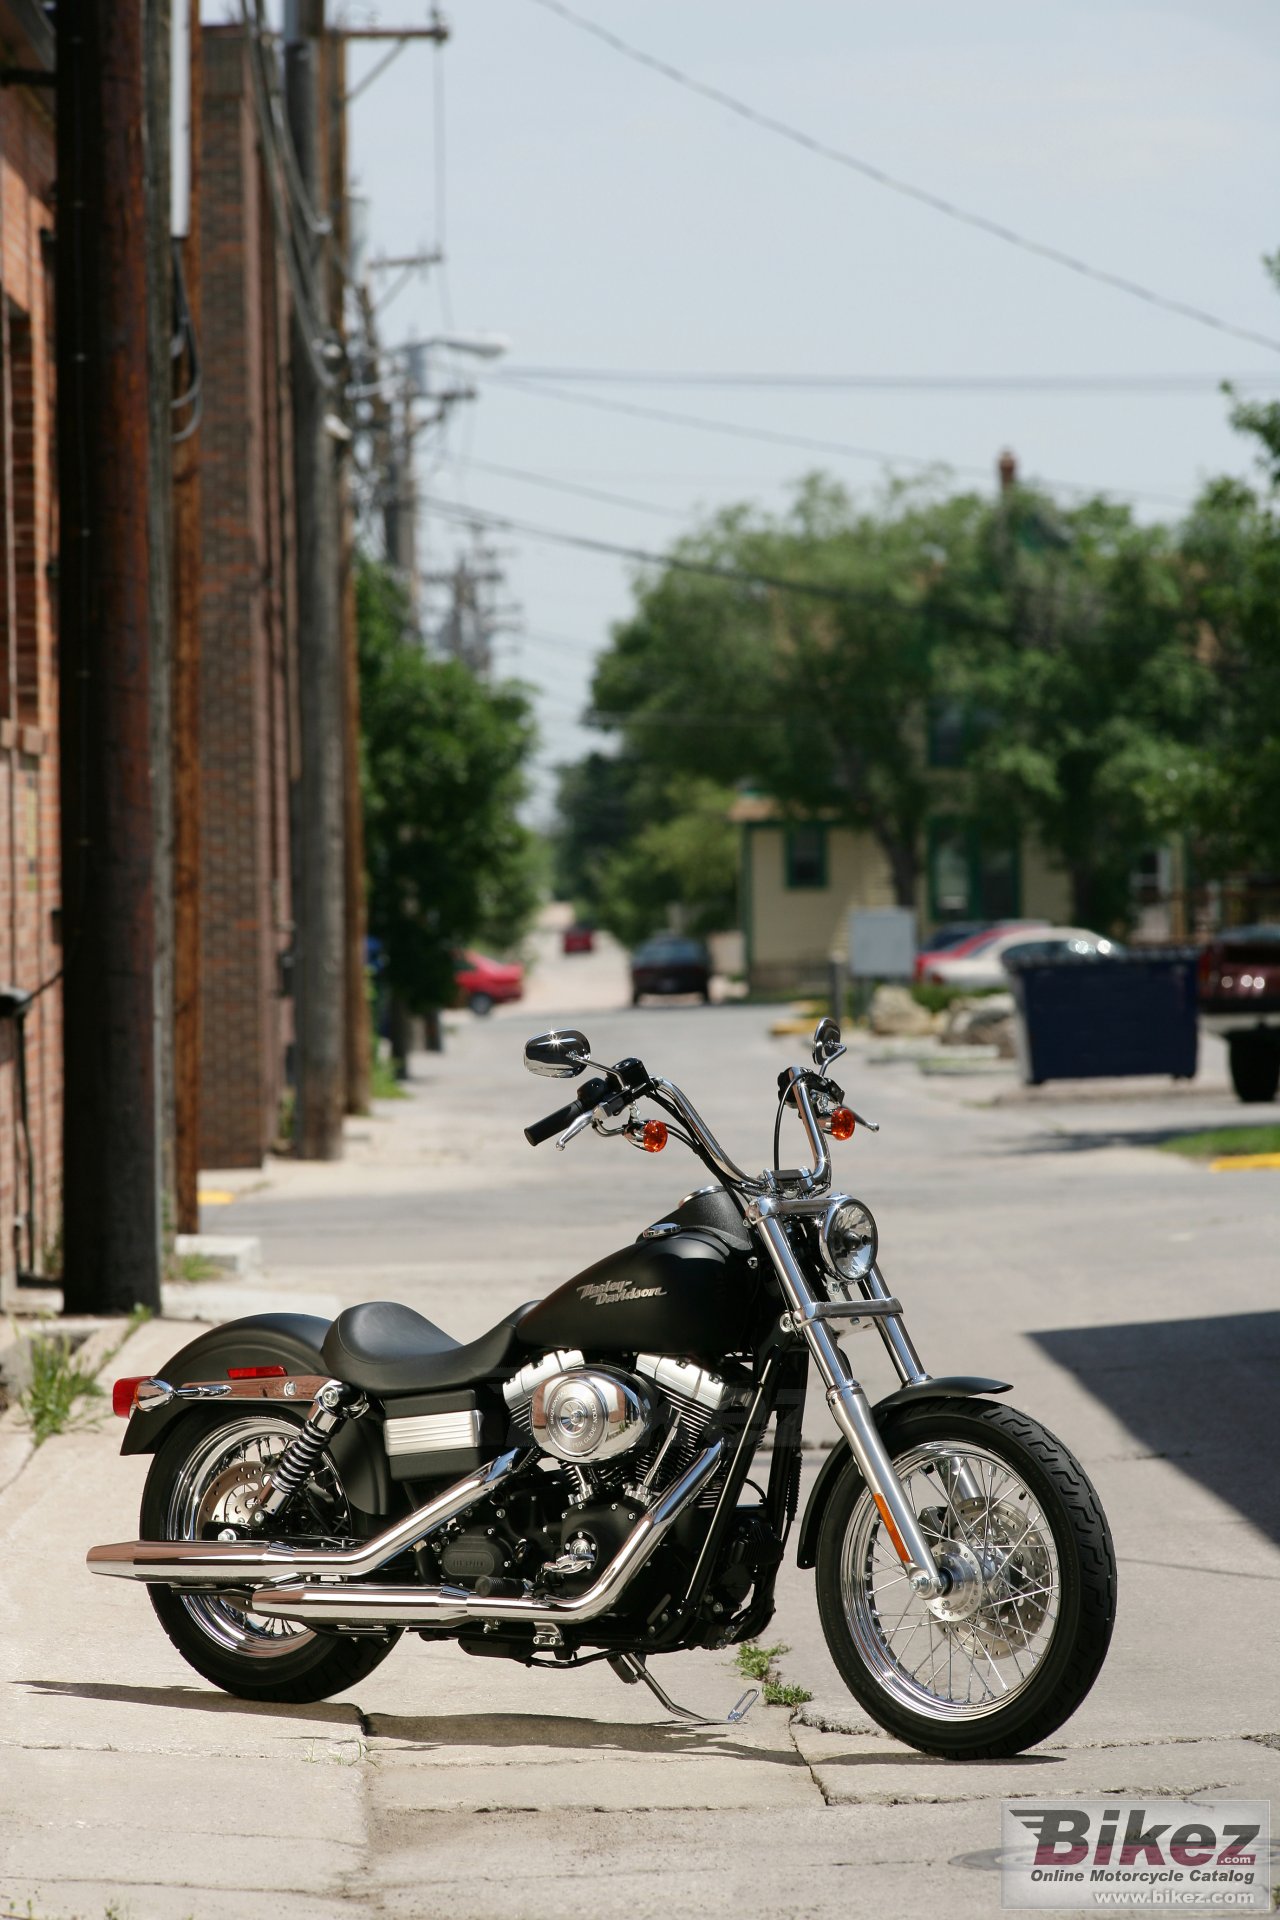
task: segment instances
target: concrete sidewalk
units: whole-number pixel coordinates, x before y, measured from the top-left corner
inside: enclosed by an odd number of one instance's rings
[[[219,1920],[219,1916],[449,1915],[451,1920],[562,1920],[566,1911],[667,1920],[672,1910],[749,1916],[915,1915],[935,1903],[960,1920],[999,1912],[999,1800],[1011,1796],[1120,1793],[1280,1796],[1280,1671],[1273,1652],[1280,1527],[1272,1451],[1276,1184],[1222,1182],[1145,1147],[1152,1111],[974,1110],[916,1076],[854,1069],[847,1080],[886,1128],[848,1163],[879,1217],[888,1271],[930,1365],[1014,1379],[1016,1403],[1065,1435],[1098,1484],[1118,1539],[1122,1605],[1113,1652],[1093,1695],[1047,1747],[1004,1765],[944,1765],[898,1746],[853,1712],[820,1638],[810,1575],[786,1567],[770,1637],[791,1644],[782,1669],[816,1696],[798,1715],[758,1705],[743,1726],[688,1729],[599,1665],[557,1676],[407,1640],[350,1697],[305,1709],[253,1708],[209,1689],[173,1653],[140,1589],[85,1573],[89,1544],[134,1536],[145,1460],[117,1458],[120,1425],[109,1417],[28,1453],[15,1413],[0,1417],[0,1776],[0,1910],[52,1920]],[[261,1236],[269,1294],[303,1307],[403,1296],[465,1338],[626,1238],[699,1179],[691,1170],[585,1139],[575,1154],[529,1153],[518,1127],[553,1101],[519,1070],[519,1027],[510,1021],[468,1024],[442,1059],[419,1061],[410,1097],[353,1126],[348,1159],[333,1168],[286,1163],[216,1182],[239,1196],[206,1222]],[[594,1014],[587,1024],[601,1052],[637,1051],[685,1084],[733,1153],[758,1160],[771,1115],[765,1095],[789,1047],[769,1040],[761,1008]],[[678,1700],[723,1714],[745,1686],[726,1655],[696,1652],[662,1661],[658,1675]],[[137,1331],[111,1371],[152,1371],[190,1336],[190,1326],[153,1323]],[[217,1313],[252,1311],[262,1302],[257,1282],[220,1285]],[[873,1392],[888,1384],[876,1341],[856,1343]],[[820,1405],[810,1419],[809,1476],[831,1431]]]

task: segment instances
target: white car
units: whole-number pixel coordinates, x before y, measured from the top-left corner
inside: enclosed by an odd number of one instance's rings
[[[974,990],[1005,987],[1010,983],[1006,963],[1010,957],[1023,958],[1054,958],[1074,955],[1082,958],[1119,956],[1125,950],[1118,944],[1092,931],[1078,927],[1013,928],[998,935],[979,950],[953,959],[944,951],[928,961],[921,974],[924,982]]]

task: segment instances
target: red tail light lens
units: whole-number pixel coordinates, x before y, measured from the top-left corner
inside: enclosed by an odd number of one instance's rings
[[[228,1367],[226,1377],[230,1380],[241,1380],[284,1377],[288,1374],[285,1365],[278,1364],[253,1367]]]
[[[115,1416],[128,1418],[133,1411],[135,1390],[147,1376],[134,1376],[117,1379],[112,1386],[112,1411]]]

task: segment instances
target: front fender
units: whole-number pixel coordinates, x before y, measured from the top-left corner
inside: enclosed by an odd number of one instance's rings
[[[280,1312],[246,1316],[201,1333],[172,1357],[158,1372],[173,1384],[225,1375],[228,1366],[285,1365],[291,1373],[330,1375],[320,1351],[329,1323],[317,1316]],[[335,1437],[331,1450],[352,1503],[369,1514],[384,1514],[391,1510],[391,1484],[378,1421],[367,1418],[347,1423]],[[208,1418],[226,1403],[176,1401],[152,1414],[135,1411],[127,1423],[121,1454],[154,1453],[177,1418]]]
[[[826,1456],[810,1494],[800,1526],[797,1548],[797,1565],[809,1569],[816,1564],[818,1534],[827,1504],[850,1456],[849,1442],[841,1439]],[[976,1397],[1009,1391],[1010,1384],[974,1376],[953,1376],[926,1380],[904,1386],[877,1402],[872,1411],[878,1426],[882,1415],[913,1401],[950,1397]]]

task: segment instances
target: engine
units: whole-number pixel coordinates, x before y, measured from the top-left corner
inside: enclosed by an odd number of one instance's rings
[[[481,1591],[519,1590],[520,1582],[552,1583],[569,1592],[588,1584],[615,1555],[644,1512],[676,1482],[704,1448],[708,1424],[741,1414],[750,1398],[746,1381],[728,1381],[690,1362],[659,1355],[637,1354],[632,1368],[588,1364],[577,1350],[552,1352],[523,1368],[502,1387],[515,1440],[520,1436],[541,1455],[534,1472],[496,1498],[491,1506],[443,1529],[435,1548],[445,1578],[479,1584]],[[713,1507],[723,1484],[723,1471],[700,1493],[699,1507]]]

